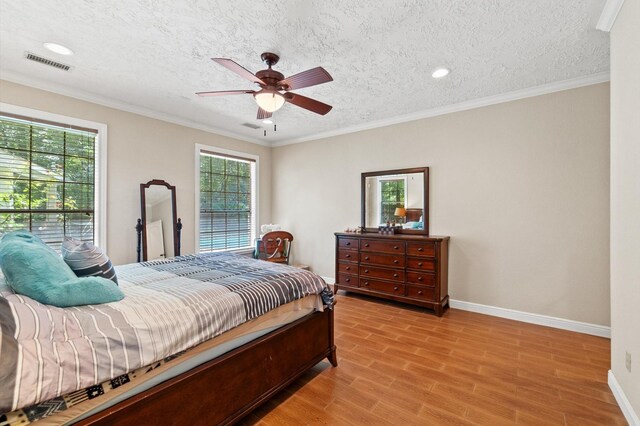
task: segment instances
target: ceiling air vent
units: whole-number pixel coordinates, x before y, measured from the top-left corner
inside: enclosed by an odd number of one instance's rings
[[[252,129],[257,129],[261,128],[261,126],[246,122],[241,125]]]
[[[41,63],[42,64],[57,68],[65,71],[69,71],[71,67],[68,65],[48,59],[34,54],[29,52],[25,52],[26,59]]]

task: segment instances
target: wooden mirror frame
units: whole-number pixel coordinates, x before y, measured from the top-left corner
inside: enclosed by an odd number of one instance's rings
[[[146,201],[145,190],[155,185],[164,186],[171,191],[172,209],[172,225],[173,231],[172,235],[174,250],[174,256],[180,256],[180,237],[182,225],[180,218],[177,218],[176,197],[176,190],[175,186],[171,185],[166,181],[157,179],[153,179],[146,183],[140,185],[141,216],[136,227],[139,236],[138,241],[138,262],[147,260],[147,242],[146,219]],[[140,242],[142,247],[142,259],[140,256]],[[140,232],[142,237],[140,239]]]
[[[374,177],[390,175],[404,174],[423,173],[424,178],[423,187],[423,217],[424,229],[397,229],[395,232],[399,234],[414,234],[429,235],[429,167],[418,167],[414,168],[398,169],[392,170],[368,172],[361,174],[361,228],[367,232],[378,232],[378,228],[366,228],[366,179],[370,177]]]

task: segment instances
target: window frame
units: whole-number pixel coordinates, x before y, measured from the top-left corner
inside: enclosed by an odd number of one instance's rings
[[[200,253],[200,156],[202,152],[215,155],[228,156],[230,160],[236,159],[253,161],[255,165],[255,176],[252,176],[251,183],[251,199],[253,207],[251,213],[252,221],[252,228],[250,237],[251,245],[249,246],[231,249],[215,250],[211,252],[248,252],[253,251],[258,232],[259,216],[259,155],[196,143],[195,148],[194,166],[195,172],[195,192],[194,231],[195,235],[194,246],[194,253]]]
[[[0,115],[4,113],[18,115],[39,120],[54,122],[64,125],[81,127],[97,131],[95,153],[94,216],[94,244],[107,252],[107,149],[108,131],[107,124],[82,119],[15,105],[2,102],[0,102]]]

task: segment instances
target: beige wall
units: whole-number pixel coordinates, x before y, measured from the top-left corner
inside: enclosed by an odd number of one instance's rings
[[[251,153],[260,156],[259,173],[259,223],[269,223],[271,206],[271,148],[261,146],[107,107],[0,80],[0,101],[11,104],[106,124],[108,128],[107,213],[107,236],[108,254],[116,265],[136,261],[136,234],[134,228],[137,219],[140,215],[139,184],[154,179],[163,179],[176,186],[177,211],[183,222],[182,253],[193,253],[195,245],[194,221],[195,217],[195,143]]]
[[[640,416],[640,78],[640,34],[637,27],[640,22],[640,2],[636,0],[626,0],[611,33],[611,281],[612,371],[637,415]],[[628,372],[625,366],[625,352],[632,354],[632,372]]]
[[[313,270],[324,276],[334,277],[334,233],[360,224],[360,172],[422,166],[430,166],[430,230],[433,235],[451,235],[449,293],[455,299],[603,325],[609,325],[609,85],[600,84],[432,118],[310,142],[279,147],[273,151],[273,182],[272,219],[294,233],[294,261],[311,265]]]

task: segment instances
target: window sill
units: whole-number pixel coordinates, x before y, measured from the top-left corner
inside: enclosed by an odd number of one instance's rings
[[[253,255],[254,251],[254,247],[246,247],[242,248],[225,250],[205,251],[199,253],[233,253],[243,255]]]

